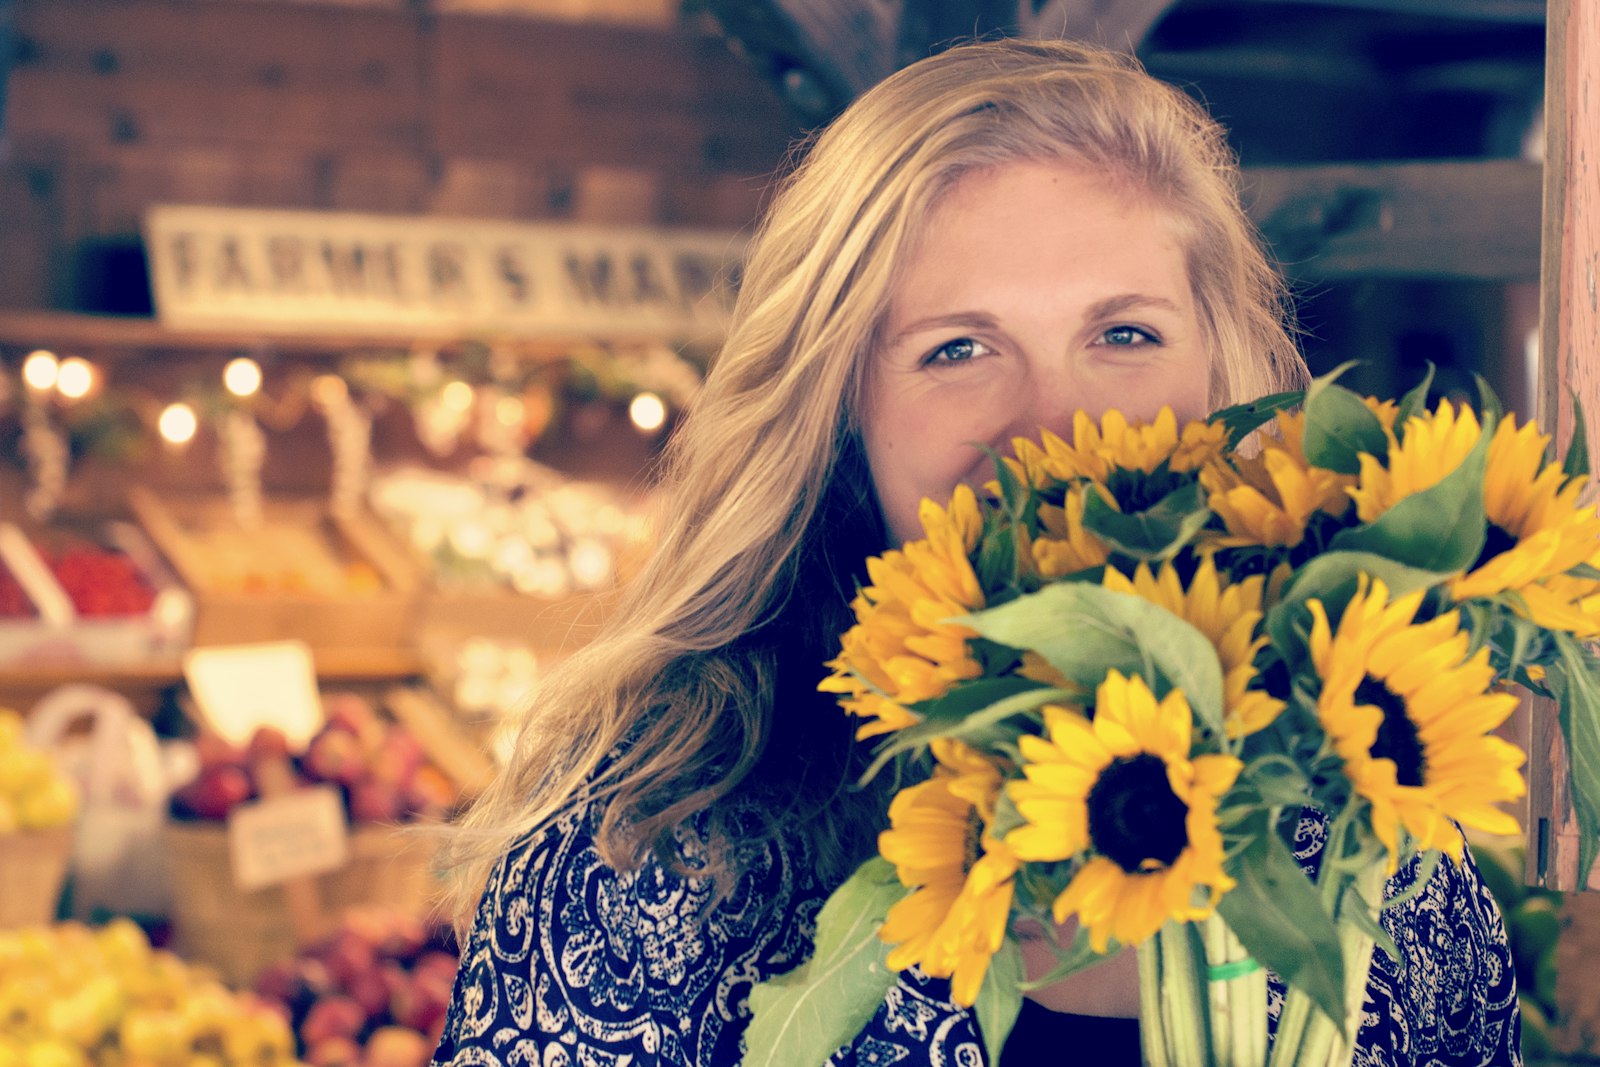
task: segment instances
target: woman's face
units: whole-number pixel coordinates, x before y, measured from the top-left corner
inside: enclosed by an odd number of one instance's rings
[[[1148,418],[1170,404],[1181,421],[1207,415],[1209,367],[1181,247],[1171,223],[1152,205],[1081,165],[1055,162],[1009,164],[963,176],[928,216],[920,246],[893,291],[880,347],[872,353],[862,433],[875,488],[891,535],[898,542],[922,535],[916,512],[924,496],[943,504],[959,482],[979,486],[993,478],[993,464],[977,445],[1009,454],[1013,437],[1037,437],[1041,426],[1070,439],[1073,412],[1081,408],[1095,416],[1114,406],[1132,418]]]

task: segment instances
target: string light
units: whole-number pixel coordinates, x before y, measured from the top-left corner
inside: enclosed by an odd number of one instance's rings
[[[519,398],[506,396],[501,398],[497,401],[495,409],[496,417],[503,426],[512,427],[520,425],[523,421],[525,416],[525,406]]]
[[[60,362],[56,376],[55,387],[62,396],[74,400],[87,396],[93,388],[96,375],[93,367],[88,361],[80,357],[72,356]]]
[[[326,410],[347,400],[350,390],[344,379],[335,374],[319,374],[310,383],[310,394],[314,404],[321,409]]]
[[[649,433],[660,429],[666,420],[666,406],[662,399],[654,393],[646,391],[635,395],[629,406],[629,417],[636,428],[643,432]]]
[[[60,363],[56,355],[48,350],[40,349],[29,354],[25,359],[22,366],[22,376],[28,386],[40,392],[55,388],[59,374]]]
[[[194,410],[188,403],[170,403],[161,413],[158,420],[158,430],[162,438],[170,444],[179,445],[185,444],[192,440],[198,430],[198,421]]]
[[[447,410],[457,413],[464,413],[472,408],[474,401],[474,391],[471,385],[463,381],[453,380],[444,385],[441,391],[440,398],[442,404]]]
[[[235,396],[243,398],[254,395],[260,390],[262,383],[262,370],[258,362],[248,357],[236,357],[226,365],[223,372],[224,387]]]

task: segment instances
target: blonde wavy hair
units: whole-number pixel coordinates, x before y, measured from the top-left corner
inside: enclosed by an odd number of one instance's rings
[[[864,556],[887,547],[856,429],[870,358],[896,280],[932,207],[965,174],[1015,161],[1063,160],[1093,168],[1164,205],[1180,235],[1209,353],[1213,403],[1230,403],[1303,384],[1305,368],[1286,330],[1286,291],[1239,203],[1237,165],[1220,127],[1182,92],[1151,77],[1129,56],[1062,41],[997,40],[962,44],[906,67],[866,93],[814,139],[780,186],[750,248],[728,335],[702,391],[667,449],[662,473],[668,509],[653,556],[627,588],[600,635],[546,678],[505,770],[454,829],[444,849],[452,915],[467,923],[494,864],[510,845],[575,803],[603,804],[599,848],[614,867],[634,867],[649,852],[672,859],[674,826],[698,811],[717,819],[718,801],[754,783],[770,783],[789,810],[769,810],[769,834],[807,834],[818,870],[836,881],[871,851],[878,826],[873,798],[849,789],[857,756],[847,720],[813,692],[835,639],[850,623],[847,603]],[[714,852],[709,872],[724,874],[726,853]]]

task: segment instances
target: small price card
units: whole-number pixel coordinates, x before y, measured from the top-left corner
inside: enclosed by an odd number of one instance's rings
[[[311,650],[303,641],[283,641],[230,646],[215,646],[191,649],[184,658],[185,679],[204,720],[219,736],[235,745],[245,745],[258,727],[270,725],[282,730],[293,749],[304,748],[323,724],[324,718]]]
[[[339,791],[331,785],[304,787],[279,796],[237,806],[228,818],[229,851],[235,884],[240,890],[249,891],[334,870],[344,865],[348,857],[348,843],[343,804]]]

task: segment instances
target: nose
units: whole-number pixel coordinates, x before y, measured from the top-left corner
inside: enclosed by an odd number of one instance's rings
[[[1017,413],[1005,443],[1008,449],[1012,438],[1020,436],[1035,441],[1039,440],[1041,428],[1071,442],[1074,414],[1086,405],[1082,390],[1068,361],[1062,360],[1034,367],[1024,381],[1026,395],[1018,398]]]

